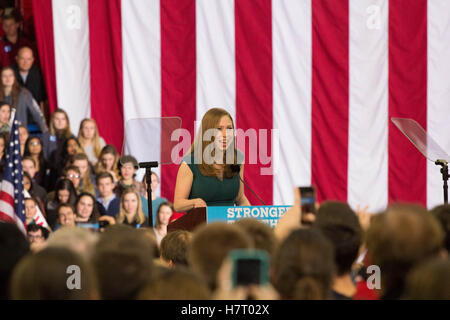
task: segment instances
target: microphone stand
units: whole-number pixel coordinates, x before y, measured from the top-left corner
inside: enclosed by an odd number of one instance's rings
[[[237,174],[239,178],[241,182],[242,181],[245,186],[257,197],[263,205],[266,205],[264,201],[260,198],[240,176],[239,171],[240,173],[240,165],[232,164],[231,167],[232,172],[238,173]]]
[[[145,177],[147,185],[148,208],[149,224],[150,227],[154,227],[153,225],[152,204],[152,198],[151,181],[151,177],[152,173],[151,168],[155,168],[158,167],[158,162],[155,161],[151,162],[143,162],[139,163],[139,167],[142,168],[146,168]]]
[[[443,186],[444,196],[444,204],[448,204],[448,187],[447,180],[449,179],[448,162],[445,160],[437,159],[435,162],[436,165],[440,165],[442,167],[440,171],[442,173],[442,177],[444,182]]]

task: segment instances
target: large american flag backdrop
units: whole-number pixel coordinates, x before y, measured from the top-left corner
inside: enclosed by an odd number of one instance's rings
[[[124,123],[131,118],[177,116],[182,118],[184,127],[194,134],[194,121],[201,119],[206,110],[214,106],[224,107],[232,114],[238,129],[279,129],[279,151],[275,158],[275,175],[261,175],[260,170],[270,164],[245,165],[245,180],[267,203],[282,204],[293,203],[293,185],[316,185],[319,200],[332,199],[347,201],[354,207],[358,204],[369,205],[372,210],[380,210],[393,201],[417,202],[430,207],[443,202],[440,170],[420,154],[390,121],[390,117],[407,117],[418,121],[445,150],[450,151],[450,0],[136,0],[33,0],[33,6],[39,49],[52,110],[57,106],[66,109],[70,115],[73,131],[77,132],[80,120],[85,117],[94,117],[105,140],[121,150]],[[172,200],[178,165],[161,167],[162,195]],[[260,204],[250,192],[246,192],[252,204]]]

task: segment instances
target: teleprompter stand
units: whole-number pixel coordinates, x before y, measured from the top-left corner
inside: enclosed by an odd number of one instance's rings
[[[444,204],[448,204],[448,184],[447,182],[449,178],[448,163],[450,161],[450,157],[440,146],[417,122],[412,119],[402,118],[391,118],[391,120],[394,124],[424,156],[435,164],[442,167],[440,171],[442,175],[444,196]]]
[[[448,184],[447,182],[449,178],[448,163],[447,161],[442,159],[439,159],[435,161],[436,166],[437,165],[439,165],[442,167],[440,171],[442,175],[443,181],[444,203],[444,204],[448,204]]]

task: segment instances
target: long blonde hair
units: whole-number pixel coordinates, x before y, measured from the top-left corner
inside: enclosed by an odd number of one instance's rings
[[[85,123],[90,122],[94,124],[95,131],[94,136],[92,140],[93,150],[96,157],[98,158],[101,152],[100,138],[98,128],[95,120],[91,118],[84,118],[80,124],[78,135],[78,140],[83,148],[84,148],[87,143],[88,140],[83,136],[82,131],[83,127]]]
[[[142,209],[142,202],[140,196],[138,192],[135,188],[126,188],[122,193],[121,199],[120,202],[120,209],[119,213],[116,218],[117,223],[122,223],[125,221],[126,217],[126,211],[124,207],[124,199],[126,195],[131,193],[135,195],[137,199],[138,205],[136,212],[134,216],[135,219],[138,224],[142,224],[146,221],[144,220],[146,219]]]
[[[72,166],[75,161],[86,161],[88,166],[88,169],[83,177],[81,177],[82,185],[82,191],[90,193],[94,195],[95,195],[95,188],[94,184],[91,179],[91,169],[87,155],[83,153],[77,153],[71,157],[69,162]]]
[[[199,164],[197,161],[201,159],[194,159],[195,160],[200,171],[203,175],[212,177],[219,176],[218,170],[211,164],[207,164],[203,156],[205,150],[212,142],[203,140],[203,135],[207,130],[216,128],[220,121],[223,116],[228,116],[232,122],[233,130],[235,128],[233,119],[229,113],[225,109],[217,108],[212,108],[206,112],[202,119],[201,126],[194,140],[194,142],[191,146],[189,153],[195,157],[197,152],[201,151],[201,156],[202,158]],[[226,178],[231,178],[237,174],[231,170],[231,164],[224,162],[225,164],[223,175]],[[234,163],[232,164],[237,164],[237,152],[234,147]],[[226,157],[224,152],[224,159]],[[232,143],[234,144],[234,140]]]

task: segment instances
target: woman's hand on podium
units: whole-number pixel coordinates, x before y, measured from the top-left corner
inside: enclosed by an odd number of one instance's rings
[[[197,199],[192,199],[193,203],[193,208],[198,208],[205,207],[207,206],[205,201],[204,200],[200,198],[195,198]]]

